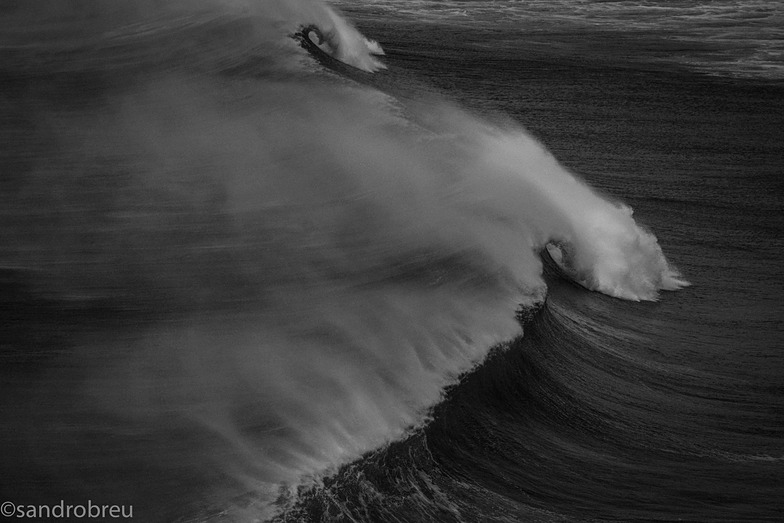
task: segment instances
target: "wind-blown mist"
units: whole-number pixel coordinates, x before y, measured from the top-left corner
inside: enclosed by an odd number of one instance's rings
[[[25,282],[25,297],[79,312],[102,310],[114,319],[75,328],[14,400],[45,413],[39,418],[6,419],[9,431],[30,442],[26,463],[39,476],[80,479],[66,488],[95,492],[143,492],[134,470],[146,470],[165,492],[182,477],[224,478],[201,486],[206,505],[226,505],[226,498],[248,491],[262,501],[254,508],[267,515],[282,486],[299,484],[397,438],[422,423],[446,386],[483,359],[490,348],[521,333],[514,310],[539,303],[545,291],[539,254],[549,243],[565,269],[589,288],[629,300],[652,300],[659,291],[683,285],[652,235],[635,224],[629,209],[593,193],[520,128],[492,126],[440,101],[404,106],[394,98],[318,72],[288,35],[302,24],[315,23],[332,36],[337,58],[370,71],[381,67],[371,53],[380,51],[331,9],[315,2],[170,2],[25,2],[6,9],[0,40],[6,94],[2,95],[5,176],[0,194],[0,268]]]

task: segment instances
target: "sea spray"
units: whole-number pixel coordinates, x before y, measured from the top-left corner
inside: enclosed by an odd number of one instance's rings
[[[100,309],[111,321],[69,321],[67,340],[20,395],[50,418],[44,426],[13,418],[9,425],[48,458],[33,461],[36,475],[76,474],[84,492],[125,492],[142,507],[146,492],[135,469],[168,493],[160,503],[176,514],[201,504],[221,508],[239,494],[254,493],[259,514],[271,515],[278,489],[319,475],[395,439],[422,423],[448,384],[483,360],[490,348],[521,333],[514,311],[539,302],[545,289],[539,252],[555,241],[568,247],[571,264],[591,288],[629,299],[655,299],[657,291],[679,286],[654,237],[637,226],[626,209],[602,198],[558,164],[544,148],[519,128],[492,125],[443,102],[410,104],[405,119],[387,95],[303,68],[309,57],[286,35],[309,22],[337,35],[335,57],[367,70],[378,70],[377,49],[325,4],[313,2],[210,2],[200,3],[125,2],[120,18],[107,2],[21,3],[9,16],[17,30],[3,35],[3,73],[14,87],[2,102],[16,111],[3,130],[15,145],[3,158],[18,167],[3,183],[0,264],[24,279],[27,296],[87,316]],[[61,427],[68,427],[68,447],[62,447]],[[181,491],[186,477],[199,486]]]

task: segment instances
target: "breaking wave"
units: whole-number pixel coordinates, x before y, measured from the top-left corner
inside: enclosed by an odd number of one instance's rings
[[[10,146],[0,158],[13,172],[0,183],[3,281],[15,282],[5,300],[22,310],[54,310],[55,314],[23,316],[22,328],[66,332],[62,341],[19,341],[28,353],[17,357],[39,371],[8,394],[48,420],[10,418],[6,429],[29,442],[26,469],[68,493],[87,492],[95,498],[121,492],[162,519],[188,511],[249,510],[266,518],[288,503],[285,492],[404,435],[423,423],[447,386],[484,359],[492,347],[522,333],[514,311],[539,306],[546,292],[540,255],[544,249],[576,281],[595,291],[630,300],[650,300],[686,284],[666,259],[653,234],[634,222],[631,209],[597,193],[564,167],[536,140],[514,123],[485,121],[439,99],[412,103],[323,72],[289,35],[313,23],[327,36],[326,53],[359,69],[384,75],[380,49],[325,3],[298,1],[246,2],[82,2],[57,0],[5,4],[0,41],[2,132]],[[139,469],[156,485],[160,507],[150,501],[150,487],[139,485]],[[249,505],[230,501],[251,493],[257,501]]]

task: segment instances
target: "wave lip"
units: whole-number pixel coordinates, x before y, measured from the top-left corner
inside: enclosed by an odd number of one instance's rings
[[[673,291],[691,285],[667,260],[655,236],[639,226],[631,219],[632,211],[630,207],[619,205],[593,213],[576,223],[577,234],[569,241],[558,241],[549,243],[544,250],[567,277],[587,289],[603,293],[613,297],[635,301],[656,301],[660,290]]]

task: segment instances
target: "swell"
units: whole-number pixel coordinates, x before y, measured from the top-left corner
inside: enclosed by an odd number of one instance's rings
[[[767,0],[752,0],[740,3],[730,1],[698,2],[581,2],[573,0],[538,2],[410,2],[403,0],[383,0],[369,8],[351,0],[344,0],[337,3],[359,21],[383,20],[384,25],[404,24],[408,27],[423,26],[425,32],[434,27],[455,31],[470,40],[481,34],[475,43],[495,55],[506,53],[519,57],[545,59],[554,52],[573,67],[598,62],[606,66],[622,63],[625,68],[644,69],[667,75],[676,69],[682,74],[690,72],[717,77],[777,81],[782,78],[781,14],[775,1]]]
[[[548,269],[550,290],[546,304],[524,326],[525,335],[495,350],[482,365],[462,379],[433,410],[431,422],[419,432],[344,467],[320,486],[301,492],[296,508],[281,516],[280,521],[327,521],[337,518],[380,521],[436,520],[441,521],[501,521],[646,520],[725,521],[775,519],[778,509],[776,475],[781,470],[780,431],[766,428],[777,402],[774,383],[747,381],[681,363],[677,354],[658,362],[651,352],[663,336],[643,338],[634,326],[645,323],[646,308],[618,304],[570,285]]]

